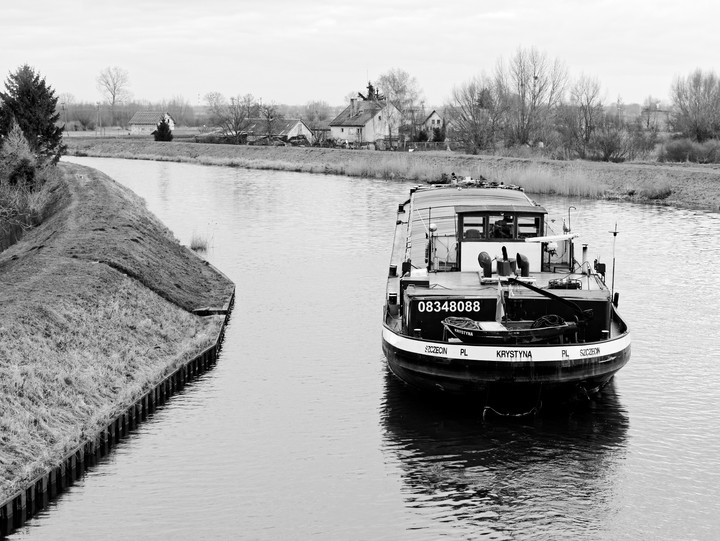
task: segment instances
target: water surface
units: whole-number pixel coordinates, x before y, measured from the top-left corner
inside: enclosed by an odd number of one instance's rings
[[[633,331],[632,358],[600,399],[568,414],[546,414],[520,422],[484,416],[470,405],[460,410],[419,399],[387,376],[381,351],[381,312],[397,202],[406,199],[409,184],[339,177],[111,159],[71,158],[75,162],[96,167],[137,192],[185,245],[195,233],[209,240],[206,258],[236,282],[237,298],[218,365],[165,406],[49,508],[10,539],[390,539],[715,539],[720,525],[715,508],[720,498],[720,387],[720,339],[717,332],[720,218],[717,214],[596,201],[539,198],[559,224],[572,204],[571,225],[589,245],[589,256],[613,265],[613,230],[617,222],[620,233],[615,242],[615,287],[620,293],[620,309]]]

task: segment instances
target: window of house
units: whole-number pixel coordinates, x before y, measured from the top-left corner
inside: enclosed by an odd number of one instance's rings
[[[382,120],[382,116],[380,114],[378,117],[378,120],[382,121],[380,120]]]
[[[344,133],[344,128],[341,128],[341,133]]]

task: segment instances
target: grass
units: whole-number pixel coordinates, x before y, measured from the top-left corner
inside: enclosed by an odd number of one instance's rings
[[[148,212],[142,200],[107,177],[92,169],[62,164],[59,179],[48,185],[42,223],[24,233],[23,239],[0,254],[0,469],[0,501],[10,496],[20,485],[57,463],[63,455],[108,422],[171,371],[214,343],[223,321],[222,316],[198,317],[191,312],[198,308],[223,306],[232,292],[233,284],[179,244],[165,227]]]
[[[334,174],[354,177],[390,180],[409,180],[425,183],[436,182],[453,171],[462,176],[483,177],[488,179],[521,186],[529,192],[602,197],[606,186],[590,178],[578,167],[550,167],[525,159],[495,159],[444,152],[385,152],[311,148],[273,147],[257,147],[179,142],[171,145],[157,145],[147,141],[125,140],[72,139],[68,143],[71,152],[77,155],[186,162],[205,165],[291,171],[318,174]]]
[[[23,231],[38,224],[42,220],[44,211],[50,207],[50,199],[53,192],[53,188],[57,183],[57,173],[55,168],[47,168],[42,170],[43,180],[41,188],[37,190],[31,190],[21,187],[10,186],[0,181],[0,251],[20,239]]]
[[[454,171],[458,176],[484,177],[488,179],[521,186],[529,193],[546,194],[669,204],[694,208],[720,209],[720,171],[711,166],[695,166],[691,169],[678,164],[642,163],[621,164],[584,161],[565,161],[535,158],[513,158],[442,151],[412,152],[390,152],[313,148],[244,146],[186,142],[158,143],[138,138],[72,138],[67,141],[70,154],[80,155],[185,162],[204,165],[293,171],[317,174],[333,174],[387,180],[409,180],[419,183],[434,183]]]
[[[637,195],[641,198],[652,201],[656,201],[665,200],[673,194],[672,186],[668,180],[661,180],[652,186],[643,188],[638,191]]]
[[[189,246],[191,250],[198,252],[207,252],[209,242],[207,237],[203,236],[196,232],[193,232],[190,242]]]

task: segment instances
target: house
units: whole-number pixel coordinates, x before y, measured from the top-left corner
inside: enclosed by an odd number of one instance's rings
[[[436,110],[433,110],[423,122],[421,128],[426,131],[431,140],[435,129],[442,129],[444,122],[441,116],[437,112]]]
[[[170,126],[170,130],[173,131],[175,126],[174,120],[166,111],[165,113],[154,111],[139,111],[134,114],[129,123],[130,129],[130,133],[134,135],[151,134],[156,130],[159,123],[164,119],[168,121]]]
[[[286,141],[304,136],[310,144],[314,141],[313,131],[300,119],[273,119],[269,124],[266,119],[258,118],[251,118],[246,121],[244,131],[247,135],[247,142],[254,142],[260,139],[268,137]]]
[[[395,106],[385,100],[375,99],[359,99],[353,98],[348,106],[334,119],[330,123],[330,137],[338,141],[357,146],[368,144],[382,145],[389,144],[391,138],[397,140],[400,121],[400,112]]]

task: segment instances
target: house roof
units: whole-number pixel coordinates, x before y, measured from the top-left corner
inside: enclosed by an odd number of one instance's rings
[[[273,136],[286,136],[298,123],[302,123],[308,131],[312,131],[301,119],[273,119],[271,123],[271,131]],[[265,135],[267,134],[267,120],[259,118],[251,118],[246,120],[246,125],[243,131],[247,132],[248,134]]]
[[[436,110],[433,110],[425,119],[422,124],[427,123],[427,122],[433,115],[437,115],[438,117],[442,118]]]
[[[159,111],[137,111],[130,120],[128,124],[137,125],[150,125],[155,126],[167,115],[174,121],[168,113]]]
[[[385,106],[376,101],[366,100],[355,101],[354,108],[352,103],[347,107],[334,119],[330,122],[329,126],[337,126],[360,127],[364,126],[381,111],[383,110]]]

